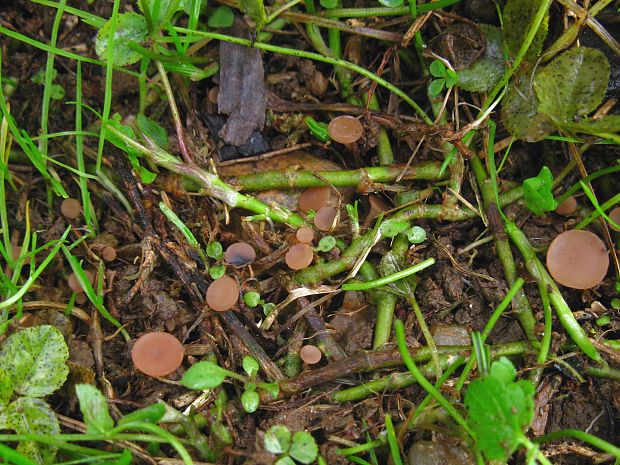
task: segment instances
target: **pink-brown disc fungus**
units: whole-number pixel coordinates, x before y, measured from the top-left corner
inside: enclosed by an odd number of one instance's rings
[[[296,235],[296,239],[301,243],[309,244],[313,241],[314,237],[314,232],[312,228],[306,227],[302,227],[297,230]]]
[[[357,118],[347,115],[339,116],[331,120],[328,126],[328,132],[331,139],[342,144],[351,144],[359,140],[363,134],[363,126]]]
[[[289,268],[296,270],[300,270],[305,268],[309,266],[312,262],[314,255],[312,248],[308,244],[304,243],[299,243],[301,244],[296,244],[290,247],[285,256],[285,261]]]
[[[299,354],[304,363],[311,365],[317,364],[321,360],[322,354],[319,348],[313,345],[304,345],[300,350]]]
[[[329,231],[335,226],[335,222],[338,212],[336,208],[332,207],[324,206],[317,211],[313,221],[315,226],[322,231]]]
[[[608,216],[611,220],[620,225],[620,207],[615,208],[609,212]],[[611,229],[615,231],[620,231],[620,229],[615,226],[610,224]]]
[[[558,235],[552,242],[547,252],[546,261],[547,267],[552,277],[559,283],[567,287],[578,289],[589,289],[599,284],[604,278],[607,272],[609,264],[609,257],[604,243],[598,236],[590,232],[581,230],[569,230]]]
[[[229,276],[225,275],[211,282],[207,290],[206,300],[209,307],[215,311],[226,311],[231,309],[238,302],[240,288],[237,280]]]
[[[101,255],[104,261],[109,262],[111,262],[115,260],[117,256],[117,253],[115,248],[111,246],[106,246],[101,250]]]
[[[245,242],[237,242],[228,247],[225,253],[224,259],[226,263],[239,268],[249,265],[256,259],[256,253],[254,248],[249,244]]]
[[[330,195],[330,187],[323,186],[321,187],[312,187],[305,189],[298,199],[299,210],[304,213],[310,210],[316,211],[322,207],[328,202]]]
[[[571,195],[564,201],[557,206],[555,210],[556,213],[562,216],[570,216],[576,211],[577,207],[577,202],[574,196]]]
[[[165,376],[175,371],[181,366],[184,355],[184,350],[180,341],[174,336],[168,333],[162,332],[151,332],[143,335],[137,340],[132,349],[131,354],[132,361],[137,369],[148,376],[157,377]]]
[[[82,211],[82,206],[79,200],[72,198],[67,198],[62,201],[60,209],[63,216],[68,219],[73,220],[78,218]]]
[[[80,283],[76,274],[72,273],[68,278],[67,282],[69,287],[72,291],[76,293],[80,293],[84,291]],[[84,274],[85,274],[87,279],[91,285],[94,283],[94,274],[88,270],[84,270]]]

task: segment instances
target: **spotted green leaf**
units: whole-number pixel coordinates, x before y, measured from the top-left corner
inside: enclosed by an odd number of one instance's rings
[[[58,421],[54,413],[46,402],[40,399],[32,397],[20,397],[15,401],[8,405],[4,413],[6,420],[6,428],[14,431],[18,434],[41,434],[54,437],[60,433],[60,429]],[[55,459],[57,450],[56,446],[30,441],[20,441],[16,451],[29,458],[38,464],[47,464],[56,463]]]
[[[293,435],[289,451],[290,456],[302,464],[310,464],[316,460],[318,453],[318,448],[314,438],[310,433],[301,430]]]
[[[6,373],[15,391],[23,395],[34,397],[41,397],[51,394],[62,386],[66,379],[69,371],[65,363],[69,355],[68,347],[61,332],[55,327],[48,325],[43,325],[22,330],[11,335],[4,344],[0,352],[0,369]]]
[[[139,61],[143,57],[140,53],[130,48],[129,43],[141,43],[146,39],[147,33],[147,27],[144,17],[136,13],[130,12],[117,15],[116,28],[114,35],[114,48],[112,54],[112,58],[114,66],[123,66],[133,64]],[[95,51],[102,61],[106,61],[108,54],[108,44],[110,40],[112,32],[112,20],[108,20],[98,32],[95,47]]]
[[[503,26],[504,36],[509,52],[515,57],[524,42],[534,20],[536,14],[545,0],[508,0],[503,12]],[[548,30],[548,11],[545,16],[531,43],[525,56],[525,60],[535,60],[540,55]]]
[[[5,370],[0,368],[0,411],[1,407],[8,404],[11,398],[13,391],[12,382]]]
[[[288,427],[284,425],[273,425],[265,432],[264,441],[264,446],[267,451],[274,454],[280,454],[288,451],[291,440],[291,433]]]
[[[104,396],[95,386],[88,384],[78,384],[75,388],[83,418],[86,425],[88,433],[99,434],[105,433],[114,427],[114,422],[109,413],[107,402]]]
[[[485,50],[483,55],[466,68],[458,71],[458,86],[465,90],[473,92],[483,92],[492,88],[501,78],[505,69],[503,50],[503,44],[501,30],[496,27],[482,24],[480,27],[484,34],[486,45]]]

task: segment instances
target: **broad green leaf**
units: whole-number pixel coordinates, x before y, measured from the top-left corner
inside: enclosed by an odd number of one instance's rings
[[[430,65],[429,67],[429,71],[432,76],[437,78],[446,77],[446,67],[444,63],[440,60],[439,59],[435,59]]]
[[[94,386],[90,384],[77,384],[75,388],[84,422],[86,424],[88,433],[97,434],[101,434],[105,433],[114,427],[114,422],[109,413],[107,402],[103,394]]]
[[[140,113],[136,118],[136,122],[137,126],[141,132],[158,146],[164,149],[167,149],[169,144],[167,130],[153,120]]]
[[[507,92],[502,101],[501,115],[502,121],[507,129],[515,138],[529,142],[536,142],[541,140],[555,131],[555,126],[548,117],[538,111],[538,99],[531,85],[531,77],[529,71],[515,77],[509,86]]]
[[[441,79],[436,79],[430,82],[428,86],[428,93],[433,97],[438,97],[442,91],[445,86],[446,82],[447,81],[443,78],[439,78]]]
[[[378,0],[381,5],[391,8],[395,8],[400,6],[403,4],[403,0]]]
[[[8,404],[11,398],[13,392],[13,388],[11,380],[9,376],[4,369],[0,368],[0,411],[3,406]]]
[[[574,121],[575,117],[582,117],[594,111],[601,103],[606,92],[610,74],[610,64],[601,50],[579,47],[573,47],[556,58],[551,63],[540,70],[534,80],[534,87],[539,101],[538,110],[559,122],[569,122]]]
[[[245,356],[242,361],[242,365],[244,370],[248,376],[248,377],[253,378],[258,372],[260,366],[256,359],[250,356]]]
[[[225,5],[220,5],[212,12],[208,19],[207,24],[210,28],[224,28],[232,26],[234,19],[234,14],[231,8]]]
[[[483,55],[466,68],[458,71],[458,86],[465,90],[473,92],[484,92],[490,90],[501,78],[505,70],[505,62],[503,54],[503,44],[501,30],[494,26],[481,24],[480,27],[485,37],[486,47]]]
[[[254,413],[258,409],[260,402],[260,396],[256,391],[252,390],[247,390],[242,393],[241,399],[241,403],[244,410],[248,413]]]
[[[488,460],[496,460],[505,461],[517,448],[524,435],[524,429],[531,423],[534,413],[534,385],[525,379],[514,383],[514,368],[510,370],[511,362],[507,359],[503,358],[493,364],[489,375],[472,381],[465,395],[464,401],[468,412],[468,423],[477,436],[476,446]],[[494,367],[498,363],[502,364],[499,368]]]
[[[207,361],[202,361],[195,364],[187,370],[181,379],[180,384],[188,388],[198,390],[213,389],[221,385],[227,376],[227,371],[214,363]]]
[[[114,49],[112,53],[113,63],[116,66],[123,66],[133,64],[139,61],[143,57],[140,53],[129,48],[129,42],[140,43],[146,39],[147,33],[147,27],[144,17],[136,13],[130,12],[118,15],[116,25],[116,30],[114,36]],[[112,22],[109,19],[98,32],[95,46],[95,50],[97,54],[102,61],[107,61],[108,45],[110,39]]]
[[[393,219],[389,219],[382,222],[379,227],[379,230],[383,238],[384,237],[393,237],[409,228],[409,222],[400,220]]]
[[[208,257],[218,260],[222,259],[224,257],[224,253],[222,245],[218,242],[216,241],[211,241],[213,242],[209,242],[206,249]]]
[[[316,460],[318,453],[318,448],[314,438],[310,433],[301,430],[293,435],[289,451],[290,456],[294,458],[298,462],[305,464],[309,464]]]
[[[284,425],[273,425],[265,432],[264,441],[264,448],[269,452],[273,454],[281,454],[287,452],[290,446],[291,440],[291,433],[288,427]]]
[[[0,369],[5,371],[11,382],[13,390],[23,395],[34,397],[41,397],[51,394],[62,386],[66,379],[69,371],[65,363],[69,355],[68,347],[60,331],[55,327],[48,325],[43,325],[22,330],[11,335],[4,344],[0,352]]]
[[[547,211],[552,211],[558,206],[553,196],[552,189],[553,176],[549,168],[544,166],[536,177],[529,178],[523,181],[524,200],[527,207],[531,211],[536,215],[540,216],[544,215]]]
[[[503,12],[503,28],[505,41],[509,51],[514,56],[516,55],[524,42],[536,14],[544,0],[508,0]],[[547,12],[525,56],[525,60],[535,61],[540,54],[548,31],[548,12]]]
[[[404,233],[408,239],[410,243],[414,244],[418,244],[423,242],[427,239],[427,235],[426,231],[422,228],[418,226],[414,226],[404,231]]]
[[[60,433],[60,429],[58,421],[54,413],[46,402],[40,399],[32,397],[21,397],[7,406],[5,411],[7,428],[12,430],[19,434],[41,434],[54,437]],[[57,450],[56,446],[30,441],[22,441],[18,445],[16,450],[20,453],[41,465],[56,463],[55,459]]]

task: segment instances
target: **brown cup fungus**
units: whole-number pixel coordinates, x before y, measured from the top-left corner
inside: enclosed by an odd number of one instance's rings
[[[569,196],[568,198],[556,207],[555,212],[556,213],[563,216],[570,216],[576,211],[577,207],[577,202],[574,196]]]
[[[299,354],[304,363],[311,365],[317,364],[321,359],[322,355],[320,349],[313,345],[304,345],[300,350]]]
[[[109,262],[111,262],[115,260],[117,256],[117,253],[114,247],[110,246],[106,246],[101,250],[101,255],[104,261]]]
[[[599,237],[590,232],[581,230],[569,230],[558,235],[552,242],[547,252],[546,263],[550,274],[557,282],[567,287],[578,289],[589,289],[599,284],[605,277],[609,264],[609,257],[605,246]]]
[[[297,230],[296,235],[296,239],[301,243],[309,244],[313,242],[314,236],[314,232],[311,228],[307,227],[302,227]]]
[[[364,227],[368,227],[373,220],[376,219],[379,214],[390,210],[390,206],[379,197],[380,196],[372,195],[368,197],[370,208],[364,220],[363,225]]]
[[[336,142],[346,145],[352,144],[358,141],[363,134],[363,126],[357,118],[346,115],[342,115],[331,120],[328,126],[328,131],[330,138]]]
[[[67,198],[62,201],[60,209],[63,216],[68,219],[74,220],[80,216],[82,210],[82,206],[78,199],[72,198]]]
[[[72,291],[76,293],[80,293],[84,291],[80,283],[76,274],[72,273],[68,278],[67,282],[69,287]],[[91,285],[94,283],[94,274],[90,271],[84,269],[84,273],[88,280]]]
[[[163,332],[150,332],[140,337],[133,346],[131,353],[132,360],[136,368],[141,372],[149,376],[156,377],[160,377],[165,376],[175,371],[181,366],[184,355],[184,350],[180,341],[171,334]]]
[[[237,303],[239,296],[239,286],[236,280],[229,276],[225,275],[212,282],[207,290],[206,299],[208,306],[215,311],[225,311],[229,310]]]
[[[301,244],[296,244],[289,248],[289,249],[285,256],[285,262],[291,269],[296,270],[300,270],[305,268],[309,266],[312,262],[314,255],[312,248],[308,244],[300,243]]]
[[[611,220],[620,225],[620,207],[617,207],[610,211],[608,215]],[[620,231],[620,228],[615,227],[615,226],[610,224],[610,228],[615,231]]]
[[[225,253],[224,259],[226,263],[239,268],[251,264],[256,258],[256,253],[254,249],[250,244],[243,242],[237,242],[228,247]]]
[[[321,187],[312,187],[305,189],[303,193],[300,196],[298,202],[299,210],[304,213],[310,210],[316,211],[322,207],[325,206],[329,199],[330,195],[330,188],[325,186]]]
[[[313,221],[315,226],[322,231],[330,231],[335,226],[335,222],[338,212],[336,208],[326,206],[322,207],[317,211]]]

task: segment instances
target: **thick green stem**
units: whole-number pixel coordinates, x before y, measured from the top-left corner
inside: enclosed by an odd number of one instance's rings
[[[377,289],[369,292],[370,295],[377,308],[377,317],[374,330],[373,341],[373,349],[378,349],[388,342],[390,338],[394,311],[398,298],[395,294]],[[378,279],[380,275],[370,263],[365,261],[360,268],[360,274],[365,280],[369,281]]]
[[[439,179],[440,164],[434,162],[425,162],[407,167],[401,164],[376,167],[369,167],[352,170],[310,172],[312,171],[279,171],[265,172],[238,176],[227,179],[228,183],[244,191],[259,191],[273,189],[285,189],[315,187],[332,185],[336,187],[356,187],[359,191],[366,192],[380,189],[372,184],[377,183],[388,183],[393,182],[402,174],[402,181],[420,180],[435,181]]]

